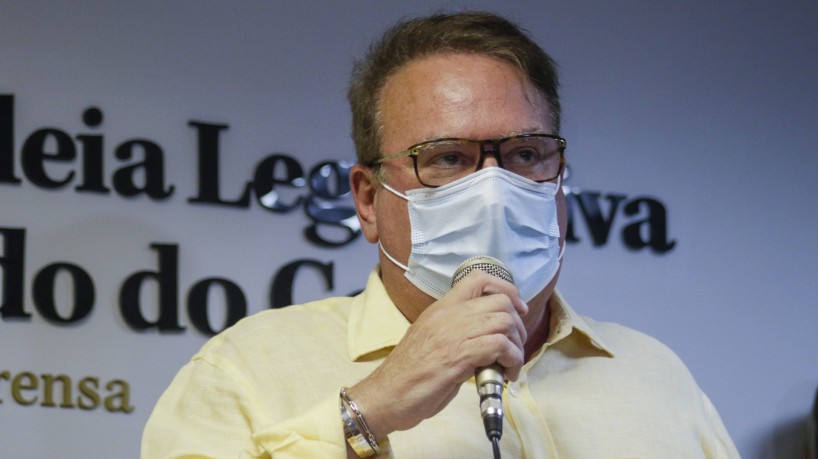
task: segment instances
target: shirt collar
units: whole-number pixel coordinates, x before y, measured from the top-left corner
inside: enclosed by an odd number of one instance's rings
[[[551,316],[549,337],[543,348],[546,348],[564,339],[574,336],[574,332],[586,339],[587,344],[606,354],[613,358],[614,352],[603,341],[585,319],[574,311],[569,305],[559,291],[555,289],[549,301],[550,314]]]
[[[379,274],[377,266],[370,274],[364,291],[353,299],[349,320],[348,347],[349,356],[352,361],[357,361],[370,354],[396,346],[411,325],[388,296]],[[564,339],[575,336],[574,331],[586,340],[587,344],[612,357],[614,353],[602,340],[585,319],[574,311],[556,288],[549,301],[551,319],[549,337],[542,350]]]
[[[353,299],[349,320],[348,349],[350,359],[356,361],[371,353],[396,346],[406,332],[410,324],[388,296],[379,275],[379,268],[376,267],[370,274],[364,291]]]

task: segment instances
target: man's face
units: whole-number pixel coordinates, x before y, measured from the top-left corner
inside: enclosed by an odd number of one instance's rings
[[[523,73],[509,64],[483,56],[471,54],[446,54],[429,57],[410,63],[388,79],[381,94],[382,152],[384,156],[400,152],[417,143],[431,139],[449,137],[480,139],[500,138],[519,133],[552,133],[552,121],[547,101]],[[375,221],[370,225],[364,224],[364,231],[370,241],[379,241],[389,253],[402,263],[407,263],[411,248],[410,225],[406,201],[381,187],[375,193],[374,205]],[[421,187],[415,174],[411,157],[402,157],[382,163],[384,181],[399,192]],[[403,271],[382,256],[381,267],[385,285],[391,290],[390,283],[400,284],[396,294],[410,293],[416,300],[425,297],[428,305],[432,300],[403,278]],[[560,195],[558,201],[562,234],[565,234],[564,196]],[[483,167],[494,167],[496,163],[493,157],[486,157]],[[399,299],[392,296],[400,307]]]

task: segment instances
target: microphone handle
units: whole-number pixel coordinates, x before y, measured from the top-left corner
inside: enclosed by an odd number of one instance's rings
[[[504,384],[503,369],[497,362],[486,367],[482,367],[475,370],[475,377],[477,390],[480,400],[480,409],[486,434],[489,440],[495,439],[499,440],[502,435],[504,414],[502,400],[502,396]]]
[[[498,443],[502,435],[503,421],[504,412],[503,411],[502,396],[504,384],[503,367],[495,362],[494,364],[475,369],[475,377],[477,390],[480,400],[480,408],[486,434],[493,444],[495,449],[495,457],[499,457],[499,447]],[[454,286],[464,278],[472,271],[479,270],[513,284],[513,277],[500,260],[489,256],[475,256],[464,261],[455,271],[452,277],[451,285]]]

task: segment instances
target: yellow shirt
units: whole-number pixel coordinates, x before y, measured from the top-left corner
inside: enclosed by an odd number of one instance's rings
[[[372,372],[399,341],[410,325],[389,298],[375,270],[370,276],[365,292],[353,298],[331,298],[312,303],[254,314],[209,341],[181,370],[159,400],[143,433],[142,459],[193,458],[304,458],[345,457],[345,443],[339,411],[339,387],[352,385]],[[716,411],[677,356],[656,340],[622,326],[579,317],[556,292],[550,303],[552,310],[550,339],[524,367],[518,381],[511,383],[504,394],[505,424],[501,444],[502,458],[660,458],[739,458]],[[473,378],[443,411],[408,431],[392,432],[382,454],[399,458],[492,458],[491,445],[484,435]]]

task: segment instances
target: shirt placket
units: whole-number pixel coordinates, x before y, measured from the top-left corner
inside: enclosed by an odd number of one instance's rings
[[[526,373],[524,372],[517,381],[508,384],[507,394],[503,400],[507,420],[517,436],[517,440],[520,446],[520,457],[528,459],[556,459],[558,456],[553,438],[544,416],[530,392]]]

